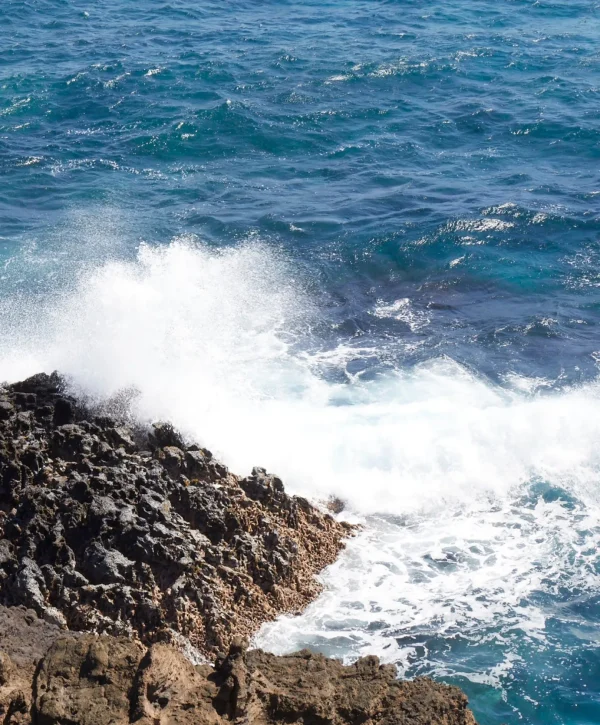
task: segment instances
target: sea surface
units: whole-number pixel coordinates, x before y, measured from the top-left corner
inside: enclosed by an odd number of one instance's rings
[[[323,574],[324,594],[301,616],[283,618],[261,630],[254,643],[280,653],[307,646],[348,660],[374,652],[408,678],[426,674],[464,688],[481,725],[600,724],[600,5],[598,0],[86,0],[2,0],[0,7],[0,380],[58,368],[85,395],[128,401],[142,419],[169,418],[243,474],[260,464],[283,476],[289,490],[323,501],[334,495],[347,503],[343,516],[364,525],[338,561]]]

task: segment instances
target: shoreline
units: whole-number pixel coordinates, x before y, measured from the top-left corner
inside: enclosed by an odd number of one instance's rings
[[[378,705],[369,704],[372,717],[387,711],[385,702],[406,696],[396,686],[424,688],[428,698],[434,690],[458,719],[438,720],[445,723],[473,723],[461,691],[423,679],[418,687],[395,680],[395,667],[380,666],[377,658],[362,659],[349,668],[319,655],[278,656],[246,651],[246,640],[265,622],[301,610],[321,592],[315,576],[335,560],[355,527],[335,520],[301,497],[286,495],[282,480],[258,467],[246,478],[233,474],[206,450],[183,439],[171,425],[162,423],[145,430],[89,407],[66,392],[63,379],[55,373],[38,375],[0,389],[0,604],[6,619],[26,611],[17,628],[43,628],[50,650],[29,655],[19,698],[11,682],[15,652],[7,632],[0,632],[0,650],[5,650],[4,702],[25,718],[36,709],[42,722],[64,722],[65,714],[52,721],[36,694],[44,668],[53,669],[56,658],[88,660],[100,646],[102,667],[109,668],[121,658],[137,663],[128,670],[131,682],[142,677],[141,661],[172,662],[171,671],[192,671],[180,652],[199,667],[204,658],[215,663],[214,671],[202,671],[194,685],[171,682],[170,688],[196,691],[197,714],[213,706],[210,718],[236,718],[262,703],[266,685],[255,672],[269,667],[289,690],[290,667],[302,681],[315,666],[332,678],[332,692],[353,673],[363,695],[369,678],[378,680]],[[86,674],[78,670],[57,686],[68,700]],[[340,710],[331,722],[345,722],[344,705],[330,701],[328,707]],[[197,692],[212,688],[217,679],[220,684],[202,705]],[[239,705],[241,680],[245,691],[255,693]],[[322,698],[315,683],[308,699]],[[129,697],[127,712],[140,710]],[[72,705],[83,719],[82,703]],[[225,696],[228,703],[221,712],[218,704]]]

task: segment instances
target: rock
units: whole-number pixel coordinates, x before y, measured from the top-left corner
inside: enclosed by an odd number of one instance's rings
[[[7,654],[0,650],[0,686],[4,686],[9,682],[13,675],[14,671],[14,666],[11,659]]]
[[[0,420],[5,420],[9,418],[13,414],[14,410],[14,406],[7,400],[0,400]]]
[[[32,692],[31,681],[21,673],[17,671],[9,656],[4,652],[0,650],[0,717],[5,725],[18,725],[30,723],[30,711],[32,699]]]
[[[126,582],[127,578],[131,578],[135,562],[127,558],[117,550],[108,550],[95,540],[84,555],[83,572],[93,584],[108,584],[118,582]]]
[[[64,381],[57,374],[37,376],[0,389],[0,717],[4,725],[183,725],[236,723],[258,725],[475,725],[464,695],[458,689],[424,679],[398,683],[394,669],[369,656],[349,666],[306,651],[284,657],[246,650],[248,635],[282,611],[298,611],[320,591],[313,575],[334,560],[352,528],[313,507],[306,499],[286,495],[282,481],[259,467],[243,479],[231,473],[206,450],[188,442],[168,424],[158,424],[147,432],[88,408],[65,393]],[[216,659],[214,668],[207,664],[194,666],[182,653],[199,662],[202,654]]]
[[[117,638],[104,638],[86,637],[78,639],[63,638],[56,640],[43,660],[35,681],[35,722],[39,725],[57,725],[68,722],[83,725],[115,725],[129,722],[130,701],[129,695],[143,652],[141,646],[131,641]]]
[[[414,681],[401,682],[396,679],[396,668],[390,665],[380,665],[378,658],[373,656],[362,658],[350,666],[344,666],[338,661],[305,650],[289,656],[279,657],[257,650],[248,653],[245,658],[246,676],[246,700],[237,706],[244,712],[255,711],[263,705],[264,722],[306,723],[316,722],[338,725],[349,723],[377,723],[381,725],[433,725],[438,723],[468,725],[476,725],[468,706],[467,698],[459,689],[421,678]],[[268,701],[268,711],[264,705]]]
[[[38,619],[34,612],[21,607],[0,608],[0,719],[7,725],[27,725],[31,722],[32,692],[32,684],[37,664],[45,654],[52,643],[61,634],[58,628]]]
[[[214,709],[212,701],[217,689],[214,683],[209,679],[213,673],[211,667],[197,668],[182,657],[181,653],[168,645],[156,644],[147,653],[140,665],[132,691],[131,705],[132,721],[144,725],[155,725],[155,723],[201,723],[205,725],[221,725],[222,720]]]
[[[38,618],[34,611],[21,606],[9,607],[0,607],[0,650],[8,655],[18,671],[33,674],[34,670],[53,642],[60,636],[64,636],[59,627]],[[70,633],[71,638],[79,636],[75,633]]]
[[[23,677],[11,665],[6,654],[0,654],[0,671],[5,672],[4,682],[0,684],[0,710],[6,723],[49,725],[124,725],[130,723],[141,725],[225,725],[229,723],[250,723],[254,725],[305,725],[312,723],[327,725],[476,725],[464,695],[457,688],[422,679],[407,683],[396,680],[394,667],[381,665],[376,657],[363,658],[351,666],[305,651],[281,658],[258,650],[246,652],[244,640],[236,639],[226,657],[218,659],[214,669],[208,665],[193,666],[176,648],[159,643],[147,649],[129,639],[86,635],[77,639],[60,637],[51,645],[36,672]]]
[[[175,430],[171,424],[167,423],[155,423],[149,433],[149,441],[151,449],[157,449],[163,447],[167,447],[172,446],[181,449],[185,449],[185,444],[183,439],[179,433]]]
[[[166,446],[158,450],[157,456],[160,461],[169,474],[176,477],[183,472],[185,456],[183,450],[175,446]]]
[[[227,649],[233,636],[246,636],[283,611],[298,611],[320,591],[314,575],[336,558],[350,530],[302,499],[286,495],[281,480],[256,467],[246,479],[233,475],[206,450],[187,442],[170,424],[157,424],[145,432],[123,420],[87,408],[65,392],[65,383],[56,375],[39,375],[0,390],[0,604],[27,606],[48,622],[63,628],[135,637],[145,643],[183,638],[208,657]]]

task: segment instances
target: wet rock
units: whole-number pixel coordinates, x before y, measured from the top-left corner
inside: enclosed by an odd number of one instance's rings
[[[184,456],[184,452],[179,448],[175,446],[165,446],[157,451],[157,455],[158,459],[171,476],[178,477],[183,471],[185,457]]]
[[[63,398],[56,401],[53,410],[51,406],[45,406],[42,410],[42,416],[45,417],[52,411],[54,425],[58,427],[72,422],[74,418],[74,412],[72,403],[67,399]]]
[[[169,423],[155,423],[149,433],[149,441],[151,448],[156,449],[163,447],[173,446],[181,449],[185,448],[185,442],[179,433]]]

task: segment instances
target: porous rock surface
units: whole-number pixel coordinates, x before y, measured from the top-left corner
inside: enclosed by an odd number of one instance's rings
[[[247,635],[280,612],[300,610],[319,592],[315,574],[335,559],[350,529],[300,498],[286,495],[281,481],[258,467],[245,479],[232,474],[206,450],[186,443],[169,425],[156,425],[149,433],[87,408],[65,393],[62,379],[56,374],[40,374],[20,383],[0,387],[0,604],[27,606],[46,621],[63,629],[133,636],[141,642],[187,641],[209,657],[227,649],[233,635]]]
[[[169,645],[158,643],[146,650],[140,643],[128,639],[86,634],[78,638],[60,637],[54,641],[32,677],[18,673],[7,653],[0,652],[0,715],[5,725],[122,725],[130,723],[145,725],[224,725],[228,723],[260,725],[356,725],[476,725],[461,690],[424,679],[407,682],[396,681],[394,667],[380,665],[376,657],[362,658],[350,667],[305,650],[290,656],[278,657],[258,650],[246,652],[239,641],[234,641],[227,657],[218,658],[214,669],[209,665],[193,666],[180,652]]]

